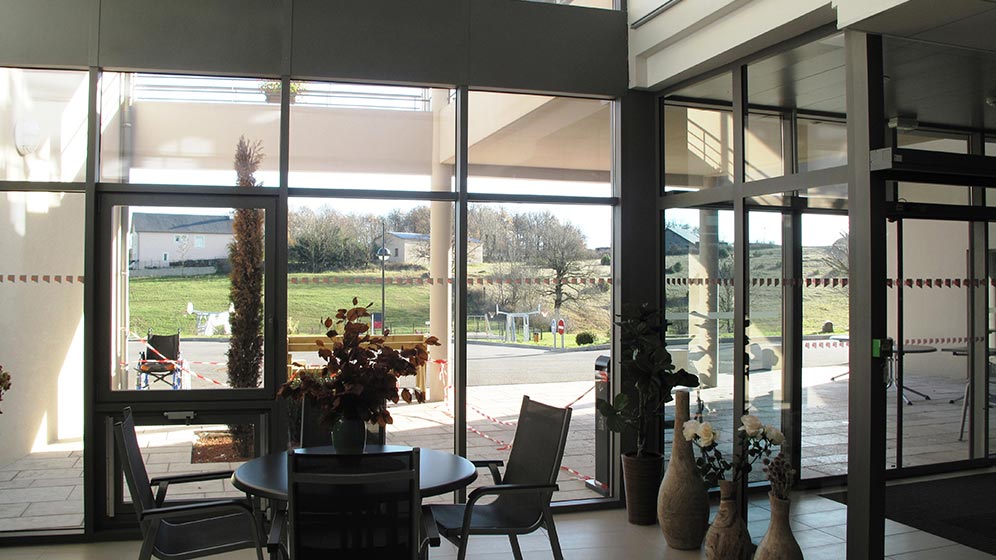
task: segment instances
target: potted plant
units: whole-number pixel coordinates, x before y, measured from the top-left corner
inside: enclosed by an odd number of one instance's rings
[[[279,103],[281,98],[282,82],[279,80],[268,80],[262,82],[259,87],[260,91],[264,94],[266,102],[271,103]],[[303,88],[302,82],[297,81],[290,81],[290,103],[295,102],[296,96]]]
[[[677,386],[695,387],[699,384],[698,378],[683,369],[676,371],[664,340],[666,325],[661,310],[644,305],[626,306],[616,322],[620,330],[622,353],[620,362],[623,388],[610,402],[599,398],[596,404],[597,410],[602,414],[609,429],[618,432],[632,430],[636,437],[636,450],[622,455],[623,470],[629,522],[637,524],[653,524],[657,518],[656,500],[662,472],[663,455],[647,450],[647,439],[656,421],[661,415],[664,405],[672,400],[671,390]]]
[[[297,376],[283,384],[278,391],[278,396],[299,401],[304,398],[309,398],[322,409],[321,422],[331,428],[336,447],[341,451],[362,450],[365,440],[367,423],[384,426],[394,423],[387,402],[424,402],[424,394],[420,389],[399,388],[398,380],[403,376],[413,376],[428,360],[427,345],[439,345],[437,337],[429,337],[424,342],[402,350],[393,349],[385,343],[383,338],[370,335],[369,312],[372,303],[364,307],[357,305],[358,299],[353,297],[352,308],[338,309],[335,318],[324,319],[327,340],[316,339],[319,357],[326,363],[317,374]]]

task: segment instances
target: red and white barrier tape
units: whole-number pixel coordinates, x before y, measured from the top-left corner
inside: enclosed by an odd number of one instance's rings
[[[0,273],[0,284],[5,283],[33,283],[80,284],[84,284],[84,276],[80,275],[54,275],[46,274],[42,275],[36,274],[4,274]]]
[[[467,278],[467,285],[552,285],[560,284],[567,285],[587,285],[610,284],[614,281],[609,277],[575,277],[559,279],[543,278],[527,278],[490,277],[486,278]],[[379,285],[383,282],[379,277],[297,277],[293,276],[289,278],[289,284],[366,284]],[[383,280],[384,284],[395,285],[420,285],[453,284],[454,278],[388,277]]]
[[[183,362],[168,359],[156,348],[149,344],[147,340],[142,338],[134,333],[130,333],[132,337],[136,339],[140,342],[145,345],[161,358],[160,360],[145,360],[145,362],[164,363],[173,363],[179,366],[181,370],[199,379],[203,380],[221,387],[229,387],[229,385],[207,377],[197,373],[185,366]],[[223,364],[223,362],[213,362],[216,364]]]

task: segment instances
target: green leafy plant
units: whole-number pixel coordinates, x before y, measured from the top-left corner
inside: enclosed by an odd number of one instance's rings
[[[583,331],[576,334],[575,339],[576,344],[579,346],[594,344],[597,337],[592,333],[588,331]]]
[[[654,420],[661,412],[665,404],[673,399],[671,392],[674,387],[681,386],[694,387],[699,385],[698,377],[682,369],[676,370],[664,341],[666,326],[662,310],[645,305],[625,306],[616,324],[620,329],[622,355],[620,363],[624,390],[613,397],[612,402],[599,398],[596,403],[597,410],[604,416],[609,429],[620,432],[630,429],[636,432],[636,456],[646,455],[646,441]]]
[[[358,306],[358,298],[352,300],[353,307],[338,309],[335,318],[326,318],[323,323],[328,340],[316,339],[319,357],[326,363],[322,369],[315,371],[307,370],[289,380],[278,389],[278,396],[298,401],[308,396],[322,408],[322,423],[332,425],[340,418],[361,420],[368,423],[384,426],[394,422],[386,403],[424,401],[425,396],[419,389],[399,388],[399,377],[416,375],[418,368],[425,365],[428,360],[428,345],[439,345],[437,337],[429,337],[423,342],[401,350],[392,349],[383,338],[369,335],[369,309],[373,304]]]

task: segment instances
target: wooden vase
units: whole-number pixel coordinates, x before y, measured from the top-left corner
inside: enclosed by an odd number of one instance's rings
[[[771,510],[771,516],[768,528],[754,555],[754,560],[803,560],[803,555],[801,549],[792,532],[789,520],[790,500],[780,498],[769,492],[769,498]]]
[[[719,509],[705,536],[704,549],[706,558],[710,560],[749,560],[753,553],[753,545],[745,523],[737,511],[736,496],[736,485],[733,481],[720,480],[719,484],[721,497]]]
[[[675,395],[675,420],[673,434],[672,450],[666,473],[659,489],[657,503],[657,514],[664,537],[669,546],[676,549],[687,550],[700,548],[708,526],[709,506],[707,493],[696,467],[691,443],[683,438],[683,426],[689,419],[689,392],[679,390]]]

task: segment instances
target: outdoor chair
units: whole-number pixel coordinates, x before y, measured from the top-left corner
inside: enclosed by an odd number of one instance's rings
[[[310,399],[305,397],[301,402],[300,447],[311,447],[332,445],[331,427],[321,423],[322,410]],[[373,444],[384,445],[386,440],[385,428],[381,427],[375,428],[371,431],[371,426],[367,425],[368,432],[367,437],[367,444]]]
[[[419,484],[419,448],[410,450],[356,455],[342,455],[295,450],[288,451],[288,505],[286,513],[281,512],[275,517],[267,547],[271,554],[278,554],[289,560],[334,559],[415,559],[427,554],[427,546],[438,546],[440,540],[430,513],[421,506]]]
[[[477,467],[488,467],[494,480],[494,485],[476,488],[471,492],[465,505],[432,505],[431,509],[441,535],[458,547],[458,560],[466,558],[469,535],[507,535],[515,558],[521,560],[522,556],[516,535],[531,533],[542,526],[547,529],[554,557],[559,560],[563,558],[550,507],[551,495],[559,489],[556,483],[565,447],[572,409],[553,407],[530,400],[528,396],[524,396],[510,454],[503,478],[498,469],[503,461],[473,461]],[[479,504],[478,501],[487,496],[496,496],[492,503]]]
[[[180,332],[170,335],[154,335],[149,328],[146,340],[147,349],[140,353],[137,369],[136,389],[140,390],[151,388],[149,378],[152,377],[152,383],[161,382],[168,384],[175,390],[182,388],[182,376],[183,364],[179,351]]]
[[[169,505],[164,504],[169,484],[195,482],[230,478],[233,471],[171,475],[149,479],[140,450],[130,409],[125,408],[123,421],[115,424],[116,444],[143,538],[139,560],[148,560],[154,556],[164,560],[179,560],[202,557],[247,548],[255,548],[258,560],[263,558],[257,523],[250,501],[243,499],[218,499]],[[154,497],[152,491],[152,486],[158,487]]]

